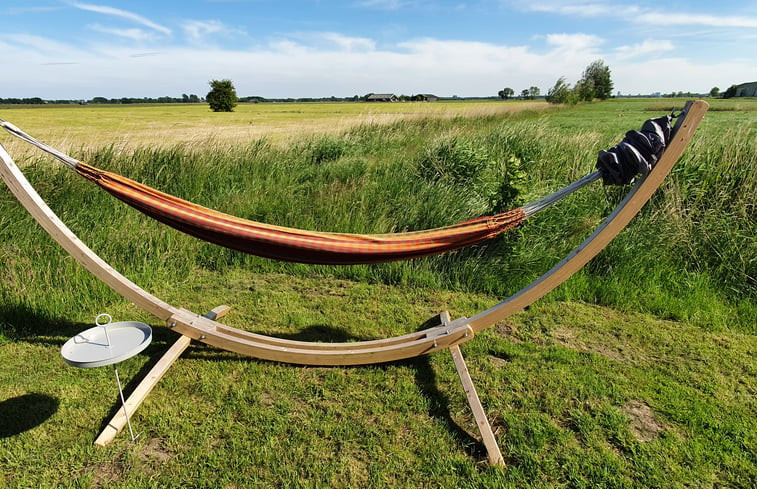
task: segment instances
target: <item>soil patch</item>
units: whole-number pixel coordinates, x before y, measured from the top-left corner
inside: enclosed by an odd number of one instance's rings
[[[146,461],[164,462],[174,457],[176,455],[171,451],[164,448],[161,441],[157,437],[149,440],[140,454],[140,458]]]
[[[92,487],[100,487],[109,483],[117,481],[122,478],[124,471],[122,466],[117,463],[100,463],[91,467],[90,470],[93,475],[92,483]]]
[[[621,409],[626,416],[628,416],[631,422],[630,427],[630,431],[638,441],[645,442],[649,442],[656,438],[660,432],[668,429],[668,426],[657,418],[652,410],[646,403],[637,400],[633,400],[624,405]]]

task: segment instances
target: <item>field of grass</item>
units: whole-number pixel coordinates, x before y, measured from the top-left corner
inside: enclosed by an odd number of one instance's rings
[[[44,105],[34,106],[0,105],[0,117],[12,122],[37,138],[65,151],[95,150],[112,145],[119,151],[127,151],[139,147],[164,148],[180,144],[197,148],[222,144],[237,144],[261,138],[273,144],[285,144],[298,138],[315,134],[337,134],[359,124],[385,124],[404,119],[505,114],[546,107],[546,103],[515,101],[505,103],[483,102],[402,103],[388,104],[352,103],[295,103],[241,104],[231,113],[214,113],[204,104],[65,105]],[[28,145],[9,144],[7,149],[14,154],[30,155]]]
[[[659,193],[625,231],[586,268],[538,304],[476,337],[462,348],[506,459],[505,469],[489,467],[448,353],[385,365],[350,368],[308,368],[251,360],[197,345],[180,359],[133,419],[140,438],[132,444],[123,434],[109,448],[94,448],[91,443],[117,405],[110,369],[77,370],[64,365],[58,351],[67,338],[86,328],[98,312],[153,324],[156,338],[148,350],[118,366],[130,389],[173,340],[173,335],[83,271],[40,230],[3,185],[0,190],[0,487],[752,487],[757,479],[756,379],[757,226],[755,222],[757,101],[715,101],[693,142]],[[265,133],[190,145],[185,136],[217,116],[198,108],[146,107],[165,129],[158,142],[146,134],[123,146],[115,141],[132,133],[117,121],[138,108],[0,109],[0,116],[43,138],[64,119],[88,137],[66,143],[77,157],[196,202],[256,220],[304,228],[350,232],[384,232],[448,224],[529,202],[591,171],[597,151],[613,145],[644,120],[683,105],[683,100],[617,100],[560,109],[503,104],[441,106],[417,104],[421,113],[366,117],[365,105],[324,104],[323,111],[355,110],[349,115],[323,115],[323,120],[278,139]],[[321,342],[379,338],[413,331],[442,310],[467,317],[492,305],[540,275],[586,237],[626,191],[595,185],[538,216],[521,230],[470,250],[403,263],[338,268],[286,264],[230,252],[194,240],[146,219],[45,158],[21,155],[19,164],[46,201],[87,244],[131,279],[174,305],[202,311],[223,303],[234,306],[227,324],[263,333]],[[288,106],[290,118],[316,120],[313,104]],[[397,103],[379,109],[415,111]],[[101,109],[112,115],[101,118],[89,111]],[[230,116],[241,122],[246,106]],[[42,111],[36,127],[33,110]]]

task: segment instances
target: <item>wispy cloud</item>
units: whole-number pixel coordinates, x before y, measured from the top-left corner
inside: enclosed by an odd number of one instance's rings
[[[757,17],[743,16],[725,16],[717,15],[666,11],[630,5],[622,6],[602,1],[591,0],[585,1],[577,0],[568,2],[551,0],[527,4],[512,4],[517,8],[526,11],[580,17],[605,17],[620,18],[629,22],[659,26],[688,25],[731,28],[757,28]]]
[[[668,40],[644,40],[643,42],[632,45],[627,45],[619,47],[615,49],[615,55],[617,59],[622,60],[643,56],[648,56],[652,54],[666,52],[674,50],[674,46],[672,42]]]
[[[67,55],[74,54],[75,48],[65,43],[61,42],[45,37],[27,34],[9,34],[5,35],[0,35],[0,39],[12,44],[15,49],[12,51],[6,51],[4,55],[9,55],[13,53],[18,49],[22,49],[28,52],[32,52],[36,54],[53,58],[60,55]]]
[[[376,49],[376,43],[373,39],[369,39],[365,37],[355,37],[347,36],[334,32],[324,32],[317,35],[320,38],[329,44],[334,45],[338,48],[345,51],[372,51]]]
[[[656,25],[692,25],[714,27],[737,28],[757,28],[757,17],[739,16],[722,16],[699,14],[673,13],[663,12],[643,12],[636,16],[635,20],[642,23]]]
[[[31,6],[29,7],[13,7],[2,10],[0,12],[5,15],[20,15],[32,13],[34,14],[38,13],[42,13],[58,11],[65,7],[53,6]]]
[[[95,31],[120,37],[131,39],[137,41],[153,41],[158,39],[158,37],[155,33],[138,28],[133,28],[123,29],[107,27],[97,24],[92,24],[87,27]]]
[[[186,37],[190,42],[195,43],[205,42],[209,36],[220,35],[228,37],[235,35],[240,36],[246,36],[247,34],[244,30],[227,26],[223,23],[217,20],[187,20],[182,23],[182,29]]]
[[[368,8],[384,10],[398,10],[401,8],[412,5],[414,2],[406,0],[362,0],[355,3],[355,6],[362,8]]]
[[[599,46],[604,43],[604,40],[597,36],[589,34],[578,33],[574,34],[559,33],[557,34],[550,34],[545,37],[548,44],[558,49],[566,51],[586,51],[591,52],[596,51]]]
[[[171,35],[172,31],[168,28],[138,14],[124,10],[108,6],[88,4],[76,2],[72,2],[71,5],[78,9],[117,17],[131,21],[167,35]]]
[[[590,1],[577,1],[568,3],[559,1],[544,1],[532,3],[516,3],[512,2],[515,8],[532,12],[540,12],[553,14],[568,15],[586,17],[593,17],[606,15],[615,13],[620,10],[617,6],[613,6],[602,2]],[[625,13],[628,9],[622,9]]]
[[[193,20],[189,20],[182,23],[182,28],[189,39],[193,41],[199,41],[209,35],[225,32],[225,27],[220,21],[214,20],[205,21]]]

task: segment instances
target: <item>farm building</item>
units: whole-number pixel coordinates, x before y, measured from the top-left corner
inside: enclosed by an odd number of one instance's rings
[[[431,94],[419,94],[417,97],[422,101],[429,102],[439,101],[439,97],[435,95]]]
[[[374,93],[367,97],[366,101],[371,102],[394,102],[398,101],[398,97],[393,94],[378,94]]]
[[[747,82],[749,83],[744,83],[736,86],[735,97],[757,97],[757,82]]]

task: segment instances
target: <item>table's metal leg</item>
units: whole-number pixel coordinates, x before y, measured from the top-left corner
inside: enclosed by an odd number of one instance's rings
[[[116,377],[119,393],[122,404],[123,409],[126,419],[132,441],[135,441],[139,434],[135,436],[130,421],[129,415],[127,411],[126,404],[124,397],[123,392],[118,373],[117,369],[114,365],[115,378]]]

